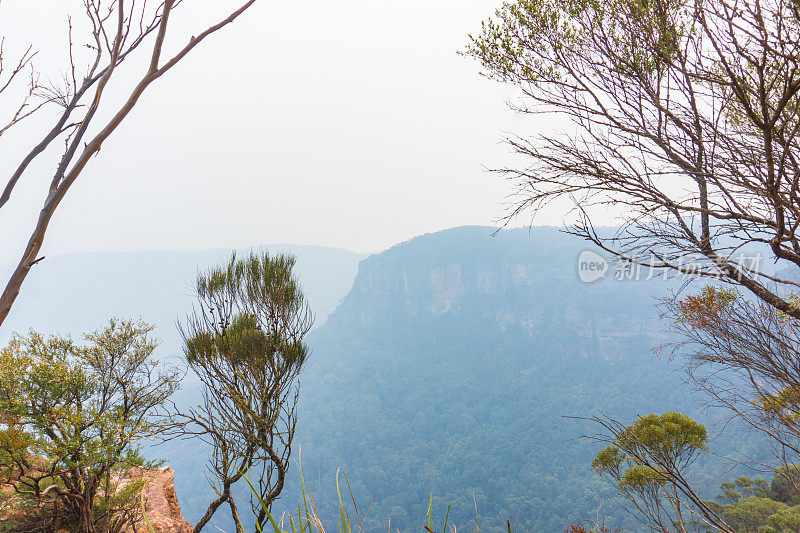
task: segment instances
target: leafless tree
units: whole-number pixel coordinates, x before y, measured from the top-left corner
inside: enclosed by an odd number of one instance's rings
[[[18,263],[0,296],[0,325],[5,320],[30,269],[43,258],[39,256],[49,223],[62,200],[102,145],[128,116],[148,87],[176,65],[209,36],[231,23],[252,6],[255,0],[241,1],[216,23],[191,36],[186,44],[171,55],[165,55],[164,47],[169,21],[183,0],[82,0],[88,33],[84,37],[73,36],[73,18],[68,19],[69,36],[67,73],[60,84],[50,85],[42,82],[34,66],[36,53],[31,47],[15,62],[10,62],[3,54],[4,40],[0,40],[0,98],[20,96],[22,102],[12,106],[10,118],[0,120],[0,139],[12,128],[47,108],[58,108],[48,129],[12,171],[0,195],[0,211],[8,204],[17,185],[30,174],[31,163],[50,150],[63,146],[63,154],[53,173],[35,225]],[[120,66],[141,50],[149,59],[145,67],[120,104],[104,106],[106,89],[112,79],[119,79]],[[111,118],[96,122],[101,107],[108,107]]]
[[[258,527],[263,527],[268,519],[262,504],[270,506],[281,494],[288,469],[297,420],[298,376],[308,354],[303,339],[312,324],[312,316],[293,273],[294,258],[282,255],[275,257],[251,254],[248,258],[238,260],[234,254],[227,264],[200,275],[197,282],[198,308],[188,319],[183,331],[186,361],[203,386],[202,404],[178,415],[177,420],[183,421],[179,435],[201,438],[212,447],[209,470],[217,497],[210,503],[204,515],[194,528],[195,533],[199,533],[221,505],[227,502],[238,533],[244,532],[243,525],[231,488],[246,475],[255,488],[250,503]]]
[[[729,289],[707,287],[700,294],[665,300],[666,317],[670,319],[681,336],[681,341],[668,346],[670,350],[688,355],[688,369],[693,382],[711,399],[712,404],[726,408],[754,428],[768,436],[773,444],[777,461],[785,468],[778,472],[791,473],[794,465],[800,462],[800,350],[800,323],[762,302],[749,300]],[[800,493],[799,479],[793,476],[785,476],[788,484]]]
[[[779,276],[740,259],[738,252],[748,245],[763,245],[783,268],[800,266],[800,193],[799,99],[800,83],[800,5],[794,0],[656,0],[540,1],[509,2],[487,21],[464,53],[479,59],[487,76],[516,86],[522,95],[511,107],[523,113],[563,116],[566,132],[529,138],[509,137],[509,144],[531,163],[524,168],[500,169],[516,187],[507,221],[523,212],[534,213],[555,199],[571,198],[580,220],[571,231],[623,259],[691,274],[721,277],[744,287],[775,309],[799,319],[800,311],[780,290],[799,286],[793,276]],[[610,235],[596,230],[592,222],[598,207],[620,209],[623,218],[620,230]]]

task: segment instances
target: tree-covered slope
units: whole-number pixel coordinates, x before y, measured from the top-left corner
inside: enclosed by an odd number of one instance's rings
[[[668,340],[656,308],[658,298],[681,286],[658,278],[647,282],[615,281],[613,264],[604,279],[588,284],[578,281],[577,261],[584,244],[551,228],[504,231],[493,237],[489,228],[458,228],[420,237],[362,261],[352,290],[325,325],[310,335],[313,355],[302,377],[300,430],[296,441],[302,448],[304,474],[309,475],[320,515],[334,521],[338,501],[333,480],[339,467],[347,474],[362,512],[376,499],[367,521],[370,530],[385,530],[390,517],[393,530],[419,531],[432,493],[434,510],[442,518],[449,503],[451,522],[465,528],[474,520],[476,503],[481,530],[500,530],[509,519],[524,531],[559,531],[572,521],[595,516],[600,505],[613,522],[633,525],[633,521],[611,503],[612,490],[601,483],[588,466],[599,446],[577,437],[597,428],[569,417],[603,413],[626,418],[677,409],[708,423],[714,434],[714,414],[702,413],[677,364],[653,355],[653,349]],[[713,457],[696,470],[698,482],[712,497],[730,465]],[[715,449],[722,453],[746,452],[757,440],[740,433],[719,439]],[[296,479],[284,492],[283,507],[295,505],[299,491]]]
[[[312,354],[301,378],[301,399],[296,451],[302,447],[304,473],[310,477],[318,511],[331,528],[337,519],[336,470],[346,471],[362,513],[376,499],[367,519],[369,531],[385,531],[390,517],[393,530],[420,531],[432,491],[434,512],[441,519],[451,503],[450,521],[462,529],[473,523],[476,503],[481,531],[499,530],[506,520],[519,521],[519,531],[558,532],[565,524],[594,514],[601,503],[613,523],[633,524],[621,510],[611,507],[610,493],[588,466],[599,447],[577,437],[594,429],[590,425],[564,416],[584,416],[601,411],[629,419],[640,414],[677,409],[711,424],[716,418],[702,411],[683,380],[679,363],[654,356],[652,349],[668,340],[655,307],[658,298],[680,287],[680,281],[615,281],[613,264],[604,278],[588,285],[578,279],[578,258],[585,244],[552,228],[508,230],[493,236],[491,228],[469,227],[422,236],[362,260],[354,280],[357,256],[344,251],[301,247],[282,247],[299,255],[298,269],[312,306],[322,319],[308,337]],[[227,251],[89,255],[58,258],[41,264],[0,336],[35,325],[38,329],[75,334],[100,327],[109,315],[139,316],[158,325],[162,357],[178,354],[175,320],[191,309],[191,284],[196,272],[226,258]],[[170,442],[147,453],[164,459],[176,470],[176,488],[185,518],[195,523],[212,497],[203,471],[209,450],[197,439]],[[695,473],[710,498],[718,492],[718,484],[733,477],[728,465],[711,456]],[[714,446],[722,454],[751,450],[757,441],[747,434],[727,432]],[[300,494],[295,467],[276,511],[295,506]],[[178,401],[195,402],[199,390],[188,375]],[[224,507],[210,526],[232,531]],[[246,487],[239,488],[240,510],[245,508]]]

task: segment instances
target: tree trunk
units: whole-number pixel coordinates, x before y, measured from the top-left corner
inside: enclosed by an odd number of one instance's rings
[[[221,494],[213,501],[209,505],[204,515],[193,529],[193,533],[199,533],[214,515],[217,509],[231,497],[231,485],[242,476],[237,475],[233,478],[229,478],[223,482],[223,489]]]
[[[8,315],[12,306],[20,291],[22,284],[31,268],[38,261],[36,257],[41,247],[42,241],[40,232],[36,231],[30,240],[26,249],[25,254],[17,266],[9,280],[0,298],[0,327]]]
[[[79,510],[79,520],[78,529],[79,533],[96,533],[93,521],[92,503],[91,498],[86,498],[80,503]]]
[[[232,517],[235,523],[236,533],[244,533],[244,531],[235,501],[233,496],[230,494],[228,501],[231,511]]]

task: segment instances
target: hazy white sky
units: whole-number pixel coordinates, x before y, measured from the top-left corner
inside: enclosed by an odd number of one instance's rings
[[[505,106],[510,90],[478,76],[478,64],[455,53],[499,4],[499,0],[312,0],[302,2],[261,0],[243,18],[211,39],[149,91],[127,121],[104,146],[62,204],[45,240],[44,255],[86,251],[234,247],[276,242],[335,246],[362,252],[376,251],[419,234],[463,224],[490,224],[501,212],[507,185],[484,169],[508,162],[508,149],[499,142],[504,131],[534,133],[541,124],[514,116]],[[56,80],[65,66],[66,14],[68,5],[80,7],[76,0],[1,0],[0,30],[11,53],[30,43],[41,51],[40,70]],[[44,190],[52,174],[54,154],[34,167],[0,216],[0,262],[16,260],[34,222]],[[201,14],[234,3],[227,0],[185,0],[173,19],[173,46],[182,43],[202,25]],[[44,125],[33,123],[13,137],[2,137],[0,159],[8,176]],[[8,112],[10,102],[0,99],[0,112]],[[538,223],[561,223],[556,214]]]

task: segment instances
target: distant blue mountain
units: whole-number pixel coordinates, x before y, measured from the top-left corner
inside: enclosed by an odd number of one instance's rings
[[[626,419],[651,412],[682,411],[707,423],[712,433],[722,414],[704,411],[684,381],[680,365],[656,356],[652,350],[670,339],[666,326],[659,318],[658,300],[683,286],[681,280],[645,279],[633,281],[609,262],[605,276],[586,284],[579,277],[579,257],[591,246],[552,227],[499,231],[484,227],[462,227],[417,237],[361,261],[352,289],[326,323],[308,335],[312,354],[301,379],[300,419],[295,449],[302,447],[303,469],[311,480],[318,512],[331,529],[338,520],[337,469],[344,469],[363,512],[375,500],[366,522],[366,531],[394,530],[420,532],[431,495],[439,527],[449,504],[451,524],[471,529],[477,508],[480,531],[505,532],[507,519],[522,531],[558,533],[570,523],[589,517],[606,516],[608,523],[636,530],[637,524],[613,502],[614,491],[594,474],[589,465],[599,445],[575,437],[597,429],[565,416],[584,416],[603,412]],[[195,521],[211,493],[198,490],[200,475],[176,479],[185,517]],[[712,456],[692,473],[700,488],[713,497],[719,484],[730,476],[730,464]],[[762,450],[760,440],[739,429],[715,442],[716,452],[732,455]],[[179,473],[197,472],[203,448],[184,448],[178,463],[168,454]],[[290,511],[297,504],[300,492],[296,468],[275,511]],[[230,532],[224,513],[216,525]],[[238,492],[239,500],[247,499],[247,491]]]

